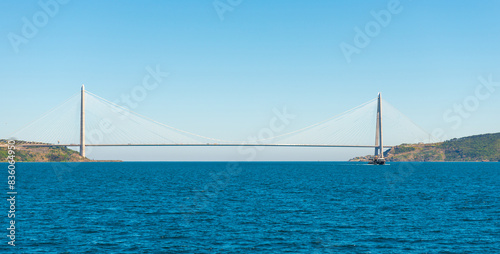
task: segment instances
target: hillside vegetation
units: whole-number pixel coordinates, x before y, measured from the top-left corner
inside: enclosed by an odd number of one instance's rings
[[[89,159],[81,156],[80,157],[79,153],[66,147],[60,147],[56,146],[50,147],[25,147],[15,146],[15,161],[18,162],[80,162],[93,161]],[[8,151],[6,146],[7,142],[6,140],[0,140],[0,162],[7,162]],[[16,141],[16,144],[20,144],[25,143],[24,141]]]
[[[496,162],[500,161],[500,133],[496,133],[494,134],[485,134],[453,139],[444,142],[429,144],[403,144],[392,148],[383,153],[387,161],[492,161]],[[371,156],[353,158],[351,161],[367,161]]]

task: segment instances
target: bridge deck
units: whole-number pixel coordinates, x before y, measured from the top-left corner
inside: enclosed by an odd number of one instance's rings
[[[239,144],[235,143],[232,144],[228,143],[193,143],[191,144],[85,144],[85,146],[105,147],[109,147],[116,146],[116,147],[123,146],[168,146],[172,147],[183,146],[195,147],[208,146],[217,146],[222,147],[233,146],[249,146],[272,147],[333,147],[356,148],[374,148],[379,146],[371,145],[340,145],[318,144],[255,144],[243,143]],[[79,147],[81,144],[19,144],[15,146],[22,147],[45,147],[58,146],[75,147]],[[384,148],[392,148],[392,146],[384,146]],[[0,147],[7,146],[5,145],[0,145]]]

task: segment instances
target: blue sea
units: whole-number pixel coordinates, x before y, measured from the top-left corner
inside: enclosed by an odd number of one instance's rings
[[[121,163],[18,163],[16,177],[16,247],[7,245],[9,201],[3,200],[3,230],[0,253],[500,253],[500,163],[391,163],[382,167],[362,163],[333,162],[125,162]],[[4,180],[4,197],[7,197],[7,163],[1,163],[1,176]]]

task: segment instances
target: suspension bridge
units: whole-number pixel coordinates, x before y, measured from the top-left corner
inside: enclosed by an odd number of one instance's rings
[[[86,90],[82,84],[81,91],[26,126],[10,135],[16,139],[35,142],[24,142],[18,145],[25,147],[50,147],[54,146],[69,147],[78,147],[81,156],[85,156],[86,147],[159,146],[179,147],[184,146],[245,146],[278,147],[319,147],[372,148],[376,157],[383,160],[383,150],[402,143],[431,142],[431,136],[399,111],[383,100],[380,93],[376,98],[340,114],[315,124],[287,133],[249,142],[239,141],[231,141],[208,137],[183,130],[156,121],[105,99]],[[390,145],[384,145],[384,131],[390,129],[389,135]]]

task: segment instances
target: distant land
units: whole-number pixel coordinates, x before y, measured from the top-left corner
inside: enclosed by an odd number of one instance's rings
[[[485,134],[453,139],[437,143],[421,144],[402,144],[394,147],[384,152],[385,161],[399,161],[403,162],[408,161],[422,161],[437,162],[441,161],[452,162],[500,162],[500,133]],[[47,147],[24,147],[16,146],[16,153],[15,162],[104,162],[113,160],[93,160],[80,156],[79,153],[66,147],[53,146]],[[6,162],[8,154],[7,146],[7,140],[0,139],[0,162]],[[373,155],[352,158],[348,161],[371,161]],[[29,143],[34,143],[36,142],[16,141],[16,144]],[[112,162],[120,162],[114,160]]]
[[[451,162],[500,162],[500,133],[485,134],[453,139],[438,143],[424,144],[402,144],[388,150],[383,154],[387,161],[423,161],[436,162],[440,161]],[[361,157],[356,157],[348,161],[369,161],[374,155],[369,155]]]
[[[108,160],[92,160],[82,156],[77,152],[66,147],[55,146],[45,147],[27,147],[17,146],[18,144],[29,143],[34,144],[38,142],[16,141],[15,152],[15,161],[18,162],[108,162]],[[7,162],[8,151],[6,146],[8,141],[0,138],[0,162]],[[120,162],[118,161],[113,161],[109,160],[109,162]]]

